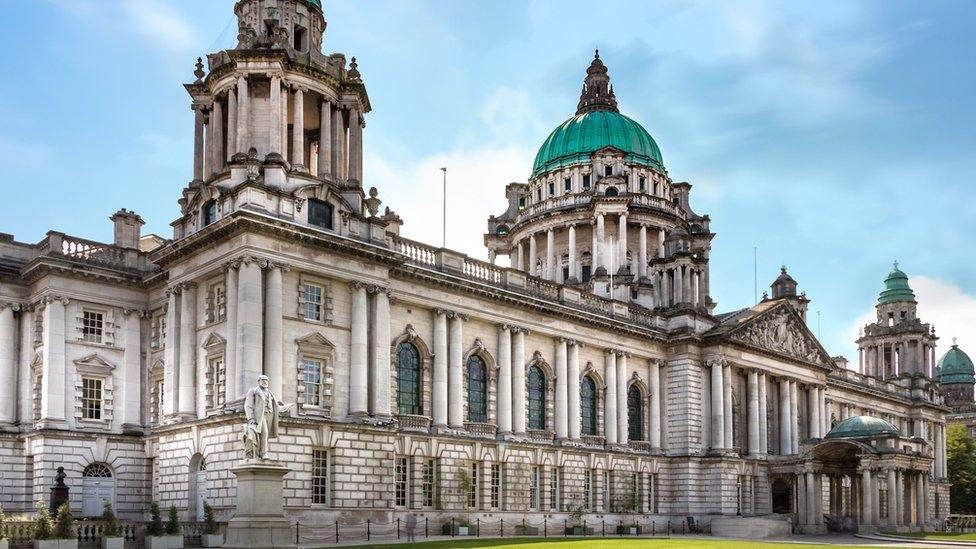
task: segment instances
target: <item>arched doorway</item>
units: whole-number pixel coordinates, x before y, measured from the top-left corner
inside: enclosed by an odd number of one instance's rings
[[[115,511],[115,478],[111,470],[105,464],[94,463],[87,466],[83,471],[82,494],[82,515],[86,517],[94,517],[99,516],[103,513],[104,502],[109,502]]]
[[[791,511],[791,489],[790,485],[785,479],[777,478],[771,483],[771,490],[772,512],[778,514],[789,514]]]
[[[190,503],[190,516],[199,522],[203,520],[204,516],[204,502],[206,501],[207,493],[206,462],[202,455],[197,454],[191,461],[189,478],[191,486]]]

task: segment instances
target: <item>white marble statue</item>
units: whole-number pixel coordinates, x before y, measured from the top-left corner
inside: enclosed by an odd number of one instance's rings
[[[278,401],[276,397],[269,388],[270,382],[268,376],[262,375],[257,379],[258,385],[247,391],[244,402],[244,410],[247,421],[244,427],[243,441],[244,445],[245,459],[267,459],[268,447],[269,440],[278,437],[279,423],[280,417],[290,409],[291,405],[286,405]]]

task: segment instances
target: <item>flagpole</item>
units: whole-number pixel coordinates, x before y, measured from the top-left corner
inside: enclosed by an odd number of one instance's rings
[[[446,185],[446,181],[447,167],[442,167],[440,168],[443,173],[443,202],[442,225],[442,248],[446,248],[446,214],[447,216],[446,197],[447,189]]]

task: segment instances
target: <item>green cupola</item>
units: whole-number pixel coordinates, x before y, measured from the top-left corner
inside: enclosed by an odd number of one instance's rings
[[[974,369],[974,363],[966,353],[960,349],[954,338],[953,343],[950,349],[940,360],[937,367],[938,376],[940,384],[966,383],[971,384],[976,383],[976,369]]]
[[[543,173],[566,166],[589,161],[592,154],[606,147],[616,148],[625,154],[627,162],[643,165],[654,169],[662,173],[666,172],[658,145],[648,132],[637,122],[619,112],[614,90],[610,83],[607,68],[601,61],[598,50],[587,72],[576,115],[565,121],[552,131],[538,151],[533,166],[532,177],[536,177]]]
[[[835,425],[825,437],[825,439],[868,438],[882,436],[901,436],[900,432],[894,425],[883,419],[871,416],[855,416],[846,419]]]
[[[915,295],[908,283],[908,276],[898,268],[897,260],[892,270],[885,280],[885,289],[880,294],[878,300],[878,304],[907,301],[915,302]]]

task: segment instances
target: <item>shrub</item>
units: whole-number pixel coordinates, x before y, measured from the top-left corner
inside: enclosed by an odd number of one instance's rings
[[[152,502],[150,508],[150,521],[147,526],[147,534],[150,536],[160,536],[164,534],[164,529],[160,513],[158,502]]]
[[[74,520],[70,512],[69,504],[65,503],[60,506],[57,513],[54,535],[54,539],[74,539],[78,536],[74,526]]]
[[[53,523],[49,512],[43,500],[39,500],[36,505],[37,509],[37,514],[34,520],[34,538],[38,540],[47,540],[52,539],[53,531]]]
[[[101,518],[103,529],[102,536],[113,538],[120,537],[121,533],[119,522],[112,509],[111,503],[109,501],[105,501],[103,511]]]
[[[0,504],[0,540],[3,540],[5,537],[5,517],[3,509],[2,504]]]
[[[211,535],[215,535],[219,533],[218,526],[214,516],[213,509],[208,503],[204,502],[204,534]]]
[[[169,507],[168,520],[166,526],[166,535],[176,535],[180,533],[180,526],[178,514],[177,510],[174,504]]]

